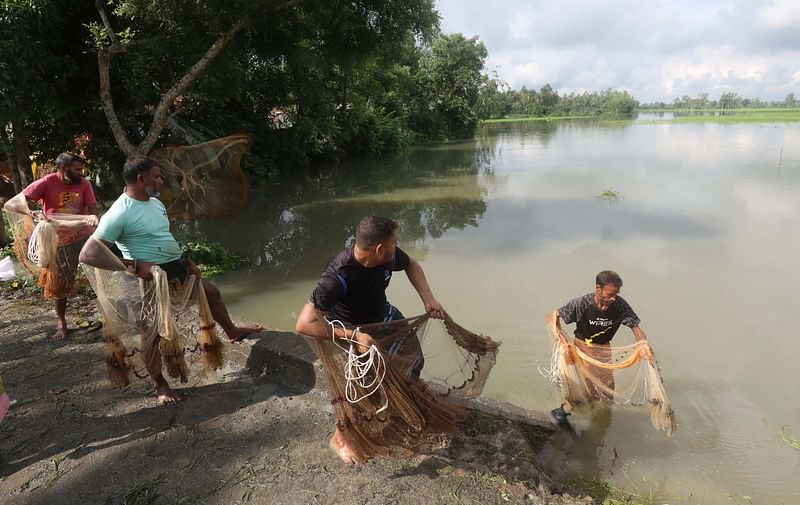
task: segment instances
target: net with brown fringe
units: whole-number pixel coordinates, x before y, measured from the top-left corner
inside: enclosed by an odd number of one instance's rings
[[[551,320],[547,325],[554,343],[550,369],[544,373],[556,387],[564,400],[570,403],[574,411],[590,408],[599,401],[612,404],[629,406],[649,413],[652,426],[670,436],[677,428],[676,417],[667,396],[655,356],[650,360],[643,358],[639,350],[650,344],[644,341],[625,346],[591,345],[577,339],[565,345],[557,336],[557,328]]]
[[[346,380],[344,371],[348,364],[346,352],[332,342],[313,339],[312,346],[322,362],[337,420],[336,424],[355,461],[362,463],[378,455],[397,455],[420,449],[428,443],[431,435],[456,432],[458,422],[464,418],[466,401],[479,395],[495,362],[500,344],[485,336],[476,334],[460,326],[450,319],[444,321],[445,328],[451,339],[452,345],[459,348],[466,361],[458,365],[463,372],[460,378],[452,383],[430,385],[415,375],[416,354],[429,320],[428,314],[406,319],[361,326],[360,330],[374,337],[384,362],[386,371],[380,386],[379,394],[356,395],[361,399],[355,402],[346,401]],[[388,350],[400,339],[416,341],[416,344],[404,346],[408,351],[393,354]],[[368,392],[357,382],[354,386],[360,394]]]

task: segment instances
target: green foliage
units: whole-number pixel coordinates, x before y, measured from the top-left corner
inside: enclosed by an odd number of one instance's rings
[[[412,128],[431,138],[463,138],[472,134],[478,121],[477,108],[480,89],[484,82],[484,77],[481,73],[487,54],[484,44],[475,37],[468,39],[459,33],[448,35],[442,35],[433,41],[430,49],[423,51],[416,79],[419,93],[416,97],[416,117],[412,119]]]
[[[32,153],[39,153],[43,159],[54,158],[59,151],[72,147],[72,139],[76,134],[93,130],[104,122],[98,108],[94,106],[98,90],[96,58],[86,50],[86,34],[84,25],[95,10],[92,2],[75,2],[68,0],[17,0],[0,2],[0,126],[12,125],[11,136],[28,145]]]
[[[510,89],[507,83],[501,80],[497,72],[493,72],[492,78],[487,75],[482,76],[482,84],[479,91],[478,99],[476,109],[476,113],[479,118],[490,119],[502,118],[506,116],[510,109],[505,99],[505,95]]]
[[[4,281],[0,281],[0,290],[20,291],[29,294],[41,295],[43,293],[43,289],[39,287],[37,279],[27,271],[17,265],[15,271],[16,275],[14,279]],[[0,253],[0,257],[4,257],[5,253]],[[11,255],[14,259],[13,251],[12,251]]]
[[[783,426],[781,434],[781,438],[784,443],[788,446],[800,451],[800,440],[799,440],[788,432],[787,426]]]
[[[641,105],[642,110],[668,110],[677,111],[681,110],[696,111],[714,110],[727,111],[733,109],[793,108],[798,104],[793,93],[788,93],[785,99],[781,101],[765,101],[758,98],[746,98],[733,91],[722,92],[717,100],[710,99],[709,93],[701,93],[696,97],[683,96],[679,98],[675,98],[670,105],[663,102],[655,102]]]
[[[654,505],[659,502],[653,496],[643,497],[636,494],[629,493],[606,482],[595,478],[580,476],[575,476],[568,479],[567,483],[575,492],[590,496],[596,503],[604,505]]]
[[[13,241],[9,241],[9,243],[2,247],[0,247],[0,259],[5,258],[3,257],[9,256],[14,257],[15,253],[13,249]]]
[[[225,272],[234,270],[239,267],[249,263],[249,260],[227,249],[219,243],[207,242],[204,236],[200,235],[195,235],[192,241],[184,242],[183,248],[189,255],[201,271],[206,276],[212,276]]]
[[[167,91],[198,61],[220,35],[242,21],[245,26],[170,108],[167,124],[157,145],[195,143],[245,130],[257,135],[248,167],[257,178],[293,170],[321,159],[372,155],[396,150],[420,140],[471,136],[476,125],[482,88],[500,90],[504,84],[481,74],[487,51],[478,38],[439,34],[438,19],[432,0],[367,0],[351,3],[312,1],[301,2],[265,0],[160,0],[114,0],[104,4],[112,28],[106,27],[92,2],[18,0],[4,2],[0,14],[0,122],[20,121],[31,133],[24,141],[44,159],[52,159],[61,150],[72,148],[71,141],[76,134],[91,134],[90,149],[103,181],[115,181],[123,158],[100,105],[96,51],[112,48],[116,55],[110,68],[111,95],[119,122],[133,144],[138,144],[151,127],[155,107]],[[277,127],[269,118],[277,111],[289,117],[288,128]],[[500,95],[496,93],[482,102],[484,110],[496,110]]]
[[[618,191],[611,189],[606,189],[595,196],[596,198],[604,200],[610,202],[616,202],[621,199],[621,195]]]
[[[506,117],[511,118],[546,117],[626,117],[632,115],[636,110],[639,104],[628,92],[609,89],[599,92],[576,94],[575,93],[560,95],[556,93],[550,85],[546,84],[538,91],[525,89],[524,85],[519,91],[513,90],[507,90],[490,111],[482,111],[481,119],[485,119]]]

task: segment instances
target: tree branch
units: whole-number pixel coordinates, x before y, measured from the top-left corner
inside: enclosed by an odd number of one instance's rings
[[[98,11],[104,26],[111,41],[111,46],[119,46],[119,42],[114,31],[109,18],[105,9],[105,4],[104,0],[95,0],[95,6]]]
[[[115,55],[124,51],[124,47],[120,45],[111,25],[110,20],[106,12],[103,0],[96,0],[95,4],[112,43],[109,47],[98,49],[98,64],[100,83],[100,99],[103,110],[116,141],[127,158],[134,154],[135,148],[128,138],[115,111],[111,93],[110,72],[111,62]]]
[[[153,120],[146,136],[140,144],[134,149],[140,154],[147,154],[153,148],[166,122],[169,109],[178,95],[187,89],[207,68],[218,55],[250,21],[247,17],[235,23],[230,29],[219,37],[206,52],[162,97],[156,109]]]
[[[235,36],[250,23],[250,18],[244,18],[238,21],[218,38],[200,59],[163,95],[156,108],[152,122],[147,134],[138,146],[134,146],[127,136],[115,111],[111,94],[110,73],[111,62],[115,55],[126,51],[131,44],[122,44],[116,36],[105,8],[104,0],[95,0],[95,4],[111,42],[109,46],[98,50],[98,62],[100,77],[100,96],[102,107],[115,138],[123,153],[129,158],[135,155],[145,155],[150,152],[156,143],[167,121],[169,111],[178,95],[184,92],[208,67],[224,48],[228,46]],[[276,7],[277,11],[291,8],[304,2],[304,0],[288,0]]]
[[[127,157],[131,157],[135,152],[136,149],[125,132],[115,111],[110,86],[110,64],[115,54],[101,48],[98,52],[98,63],[100,82],[100,100],[105,115],[116,141],[120,148]]]

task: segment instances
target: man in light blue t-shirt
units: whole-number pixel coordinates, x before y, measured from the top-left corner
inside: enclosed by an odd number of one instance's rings
[[[122,254],[122,262],[133,269],[138,277],[148,280],[152,278],[151,267],[155,264],[162,268],[170,280],[177,279],[183,282],[190,273],[201,279],[200,272],[191,260],[185,255],[169,230],[170,224],[164,204],[156,198],[163,181],[160,168],[155,160],[144,157],[135,157],[126,162],[123,171],[126,189],[102,217],[93,236],[109,248],[115,243]],[[240,327],[233,323],[222,300],[219,288],[203,279],[203,285],[214,320],[222,327],[231,342],[238,342],[248,335],[263,330],[262,326]],[[179,398],[170,387],[161,372],[161,363],[159,358],[158,363],[148,364],[148,370],[156,385],[159,402],[163,404],[176,402]],[[99,264],[98,259],[104,257],[103,251],[96,250],[103,247],[97,240],[89,240],[81,251],[80,262],[100,268],[115,268],[109,265]]]

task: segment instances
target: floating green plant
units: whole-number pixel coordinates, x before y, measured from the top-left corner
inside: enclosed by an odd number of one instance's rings
[[[787,445],[795,449],[800,450],[800,440],[799,440],[788,432],[787,426],[783,426],[781,436],[783,442]]]
[[[596,198],[611,202],[618,202],[621,198],[621,193],[615,190],[611,189],[607,189],[596,195]]]

